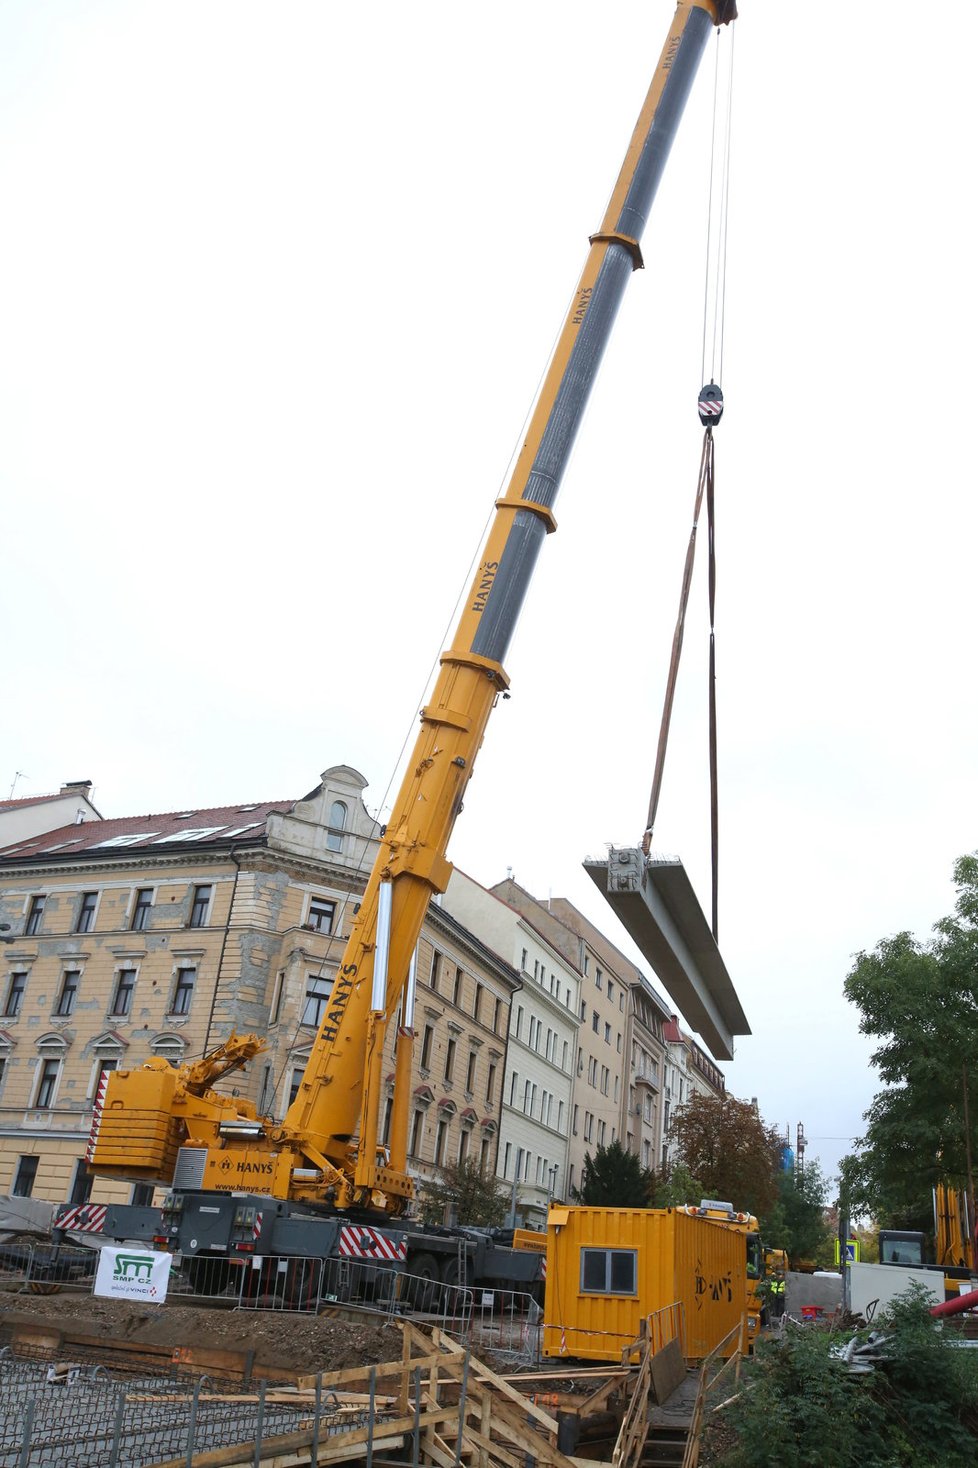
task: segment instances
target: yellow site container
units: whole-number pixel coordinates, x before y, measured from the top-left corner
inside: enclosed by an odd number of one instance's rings
[[[743,1320],[746,1308],[746,1236],[676,1210],[552,1207],[548,1218],[544,1356],[619,1361],[623,1347],[638,1338],[643,1320],[652,1313],[678,1302],[684,1313],[684,1354],[691,1359],[703,1359]]]

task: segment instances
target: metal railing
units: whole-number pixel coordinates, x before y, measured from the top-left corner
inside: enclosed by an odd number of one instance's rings
[[[75,1245],[38,1243],[34,1244],[7,1243],[0,1245],[0,1279],[10,1284],[19,1283],[24,1290],[40,1294],[69,1290],[86,1293],[91,1291],[99,1258],[98,1251]]]

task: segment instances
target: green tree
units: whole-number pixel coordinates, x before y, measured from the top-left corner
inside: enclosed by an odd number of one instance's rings
[[[845,983],[845,994],[860,1011],[860,1030],[880,1041],[872,1057],[884,1084],[865,1114],[866,1131],[856,1150],[842,1164],[843,1189],[849,1208],[870,1213],[891,1226],[928,1226],[931,1191],[939,1180],[963,1189],[966,1173],[965,1088],[975,1087],[970,1099],[971,1149],[978,1157],[978,1064],[974,1061],[978,1028],[978,857],[960,857],[953,870],[957,896],[954,914],[936,923],[932,940],[922,944],[906,931],[881,941],[872,952],[858,954]]]
[[[831,1250],[831,1230],[826,1218],[829,1186],[817,1161],[813,1161],[798,1175],[790,1171],[781,1171],[777,1176],[777,1200],[771,1212],[761,1219],[762,1238],[766,1245],[786,1250],[790,1260],[824,1260],[827,1245]]]
[[[659,1175],[655,1183],[652,1201],[655,1208],[679,1207],[686,1205],[698,1205],[706,1194],[702,1185],[682,1164],[674,1164]]]
[[[778,1175],[780,1167],[782,1142],[776,1131],[765,1124],[752,1104],[725,1094],[718,1096],[696,1095],[676,1114],[670,1128],[670,1136],[675,1144],[677,1160],[701,1181],[706,1197],[731,1202],[737,1210],[748,1211],[761,1217],[768,1216],[778,1200]]]
[[[655,1180],[653,1174],[642,1167],[637,1156],[625,1150],[617,1140],[606,1147],[598,1147],[593,1157],[589,1152],[585,1154],[580,1188],[571,1190],[575,1203],[596,1207],[618,1207],[643,1208],[651,1206],[652,1194]]]
[[[494,1175],[482,1170],[473,1160],[465,1159],[458,1163],[442,1168],[439,1177],[426,1180],[420,1187],[417,1199],[421,1220],[426,1223],[442,1223],[452,1211],[457,1222],[462,1225],[496,1227],[504,1224],[510,1205],[510,1191]]]

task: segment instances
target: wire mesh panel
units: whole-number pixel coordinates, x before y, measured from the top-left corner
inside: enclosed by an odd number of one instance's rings
[[[329,1392],[306,1393],[290,1402],[286,1393],[260,1385],[255,1391],[216,1389],[203,1378],[192,1386],[158,1378],[121,1384],[106,1379],[102,1373],[9,1360],[0,1360],[0,1468],[136,1468],[235,1444],[257,1444],[278,1436],[318,1426],[320,1437],[367,1423],[368,1411],[350,1415]]]

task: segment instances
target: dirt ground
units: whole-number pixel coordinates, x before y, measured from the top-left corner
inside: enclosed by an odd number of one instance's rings
[[[0,1345],[7,1341],[15,1322],[47,1325],[64,1331],[166,1347],[192,1346],[217,1349],[254,1351],[256,1362],[300,1373],[313,1373],[389,1361],[401,1355],[401,1337],[396,1328],[366,1321],[357,1323],[320,1316],[222,1310],[176,1304],[149,1307],[67,1292],[49,1296],[14,1293],[0,1293]]]

